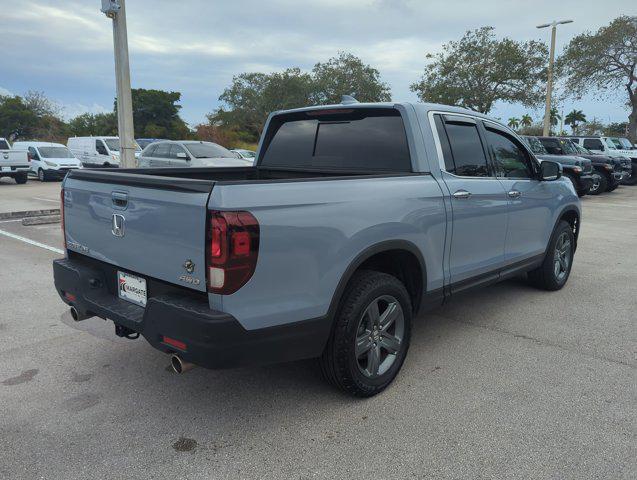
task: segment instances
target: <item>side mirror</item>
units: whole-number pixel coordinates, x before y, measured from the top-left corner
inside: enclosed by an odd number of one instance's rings
[[[562,175],[562,165],[556,162],[545,160],[541,162],[541,181],[553,181],[559,179]]]
[[[188,160],[188,157],[186,153],[182,152],[178,152],[176,155],[176,158],[187,160]]]
[[[600,145],[599,151],[603,151],[601,152],[605,151],[605,149],[604,145]]]

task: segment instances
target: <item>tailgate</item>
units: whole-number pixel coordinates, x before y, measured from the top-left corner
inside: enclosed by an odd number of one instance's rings
[[[186,180],[177,178],[135,174],[78,170],[70,173],[64,184],[64,214],[67,248],[135,273],[201,291],[206,291],[205,252],[207,201],[214,182],[205,180]]]
[[[0,166],[12,166],[29,167],[30,165],[26,151],[12,150],[4,150],[0,152]]]

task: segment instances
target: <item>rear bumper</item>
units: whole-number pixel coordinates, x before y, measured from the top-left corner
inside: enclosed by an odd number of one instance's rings
[[[117,325],[123,326],[140,334],[154,347],[163,352],[177,354],[186,361],[208,368],[225,368],[246,365],[272,363],[318,357],[321,353],[329,336],[330,324],[327,318],[323,317],[280,326],[248,331],[230,314],[210,309],[207,300],[176,291],[154,295],[149,287],[149,297],[145,308],[133,304],[119,298],[113,290],[111,280],[106,278],[108,270],[102,270],[93,262],[89,265],[75,259],[60,259],[53,262],[55,287],[64,302],[75,307],[81,315],[96,316],[111,320]],[[185,343],[185,350],[163,342],[165,336]]]
[[[30,170],[30,165],[0,165],[0,176],[8,176],[19,173],[28,173]]]

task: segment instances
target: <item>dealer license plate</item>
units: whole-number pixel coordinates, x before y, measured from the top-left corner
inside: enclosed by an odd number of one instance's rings
[[[118,271],[118,292],[119,298],[123,299],[140,306],[145,307],[147,302],[147,294],[146,279],[133,275],[124,272]]]

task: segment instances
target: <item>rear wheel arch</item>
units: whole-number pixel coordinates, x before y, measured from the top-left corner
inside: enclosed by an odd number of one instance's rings
[[[329,318],[333,321],[338,311],[339,306],[349,284],[356,272],[363,270],[374,270],[392,275],[400,280],[405,286],[410,295],[414,312],[417,312],[421,302],[422,296],[426,288],[426,266],[422,254],[416,245],[406,240],[389,240],[370,246],[357,255],[350,263],[343,274],[333,295],[328,312]]]

